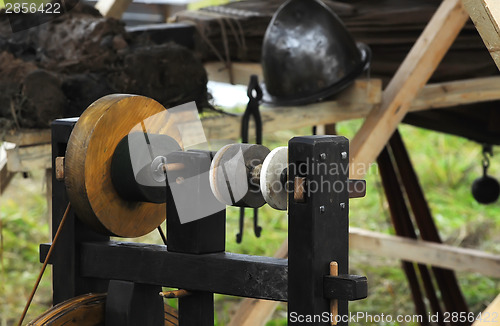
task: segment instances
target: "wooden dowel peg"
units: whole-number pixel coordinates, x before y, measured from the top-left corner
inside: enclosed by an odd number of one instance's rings
[[[64,165],[65,158],[63,157],[56,157],[55,162],[55,172],[56,180],[59,181],[63,181],[65,176]]]
[[[165,298],[180,298],[185,297],[190,295],[192,294],[188,291],[183,289],[179,289],[179,290],[168,291],[160,292],[159,295]]]
[[[331,316],[330,314],[331,321],[331,325],[337,325],[338,307],[338,299],[334,299],[330,301],[330,308]],[[338,276],[338,266],[337,262],[331,262],[330,265],[330,275],[333,276]]]

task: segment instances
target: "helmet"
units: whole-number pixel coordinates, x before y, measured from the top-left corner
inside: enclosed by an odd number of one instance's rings
[[[369,65],[371,54],[368,46],[360,43],[356,44],[344,25],[336,14],[320,0],[289,0],[278,9],[271,21],[265,34],[262,50],[262,65],[265,83],[263,86],[265,102],[282,105],[294,105],[305,104],[322,100],[341,91],[352,83]]]

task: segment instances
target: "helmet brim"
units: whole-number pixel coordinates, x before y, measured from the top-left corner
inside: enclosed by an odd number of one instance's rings
[[[365,43],[358,43],[356,44],[360,54],[360,63],[354,67],[351,72],[333,84],[326,87],[320,91],[306,96],[288,97],[277,97],[270,94],[267,90],[265,84],[265,80],[261,85],[263,92],[263,102],[275,106],[291,106],[304,105],[322,101],[340,92],[352,84],[365,70],[369,69],[371,58],[371,50]]]

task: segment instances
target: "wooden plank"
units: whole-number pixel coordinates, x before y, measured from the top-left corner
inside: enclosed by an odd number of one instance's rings
[[[26,146],[42,144],[47,144],[51,142],[51,129],[17,129],[9,131],[3,136],[3,140],[12,143],[16,144],[18,146]]]
[[[410,108],[412,101],[431,76],[469,17],[463,8],[460,0],[444,0],[409,53],[383,93],[381,105],[373,108],[351,143],[351,155],[350,159],[353,165],[367,167],[374,161],[396,128]],[[352,168],[351,173],[351,178],[362,179],[367,168]]]
[[[8,171],[13,172],[27,172],[31,170],[38,169],[47,169],[51,168],[51,144],[43,144],[34,146],[18,147],[12,148],[7,150],[7,165]]]
[[[481,319],[476,320],[472,325],[473,326],[500,326],[500,293],[481,314]]]
[[[341,93],[335,101],[324,102],[298,107],[274,107],[262,105],[261,110],[264,134],[273,132],[277,130],[293,129],[325,123],[332,123],[338,121],[363,117],[373,106],[380,103],[381,95],[381,80],[357,80],[352,86],[345,91]],[[217,117],[207,118],[202,120],[207,139],[237,139],[240,135],[240,130],[241,116],[219,116]],[[251,126],[250,130],[254,130]]]
[[[230,72],[233,77],[233,83],[241,85],[248,85],[250,76],[254,74],[258,76],[260,82],[264,80],[261,64],[257,63],[231,63],[231,73],[224,63],[218,62],[209,62],[204,64],[205,69],[207,72],[209,80],[214,81],[226,83],[230,83]]]
[[[489,254],[482,251],[472,249],[455,247],[426,241],[409,239],[404,237],[388,235],[351,227],[350,230],[350,248],[364,251],[377,256],[388,257],[430,265],[454,270],[458,271],[479,273],[486,276],[496,277],[500,277],[500,255]]]
[[[500,70],[500,2],[497,0],[462,0],[465,8],[469,14],[484,42],[486,46],[497,66]]]
[[[96,3],[95,8],[105,17],[119,19],[121,19],[122,15],[127,9],[132,0],[100,0]]]
[[[409,111],[419,111],[436,108],[443,108],[475,103],[500,100],[500,77],[488,77],[455,81],[442,83],[430,84],[426,85],[418,94],[416,98],[412,102]]]
[[[12,179],[15,173],[8,171],[7,166],[7,160],[5,159],[0,159],[0,196],[4,192]]]
[[[284,259],[244,255],[224,252],[201,255],[182,254],[168,251],[164,245],[155,245],[139,243],[111,242],[94,242],[81,244],[81,276],[105,279],[124,279],[139,283],[159,285],[184,289],[195,289],[202,291],[238,296],[258,298],[269,300],[286,301],[288,297],[288,262]],[[186,264],[193,266],[204,266],[204,268],[185,268]]]
[[[339,95],[338,100],[322,102],[300,107],[273,107],[262,105],[261,110],[264,132],[269,133],[276,131],[336,123],[342,121],[366,117],[371,110],[381,102],[381,81],[373,79],[369,81],[359,80],[348,90]],[[409,111],[413,112],[437,108],[443,108],[472,103],[500,100],[500,89],[496,86],[500,84],[500,77],[487,77],[474,79],[433,84],[429,84],[423,88],[412,102]],[[202,121],[208,139],[237,139],[240,134],[240,116],[219,116],[203,119]]]

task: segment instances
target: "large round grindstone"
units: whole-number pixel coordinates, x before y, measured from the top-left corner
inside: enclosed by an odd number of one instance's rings
[[[258,208],[266,203],[260,191],[260,185],[258,180],[260,169],[265,158],[270,152],[268,148],[262,145],[250,144],[231,144],[223,147],[215,155],[210,168],[210,186],[215,197],[221,202],[227,205]]]
[[[260,174],[260,188],[264,199],[270,206],[278,210],[287,210],[287,202],[288,194],[286,189],[288,158],[288,147],[278,147],[271,151],[264,160]]]
[[[65,182],[69,199],[78,217],[98,232],[110,235],[125,237],[137,237],[147,234],[159,226],[165,219],[165,204],[159,204],[136,201],[127,201],[118,194],[113,185],[111,175],[111,161],[116,148],[120,141],[131,132],[147,129],[148,134],[166,134],[180,142],[180,135],[172,135],[171,130],[175,129],[166,121],[168,114],[165,108],[157,102],[147,97],[131,95],[117,94],[103,97],[89,106],[79,119],[73,130],[68,142],[65,158]]]

